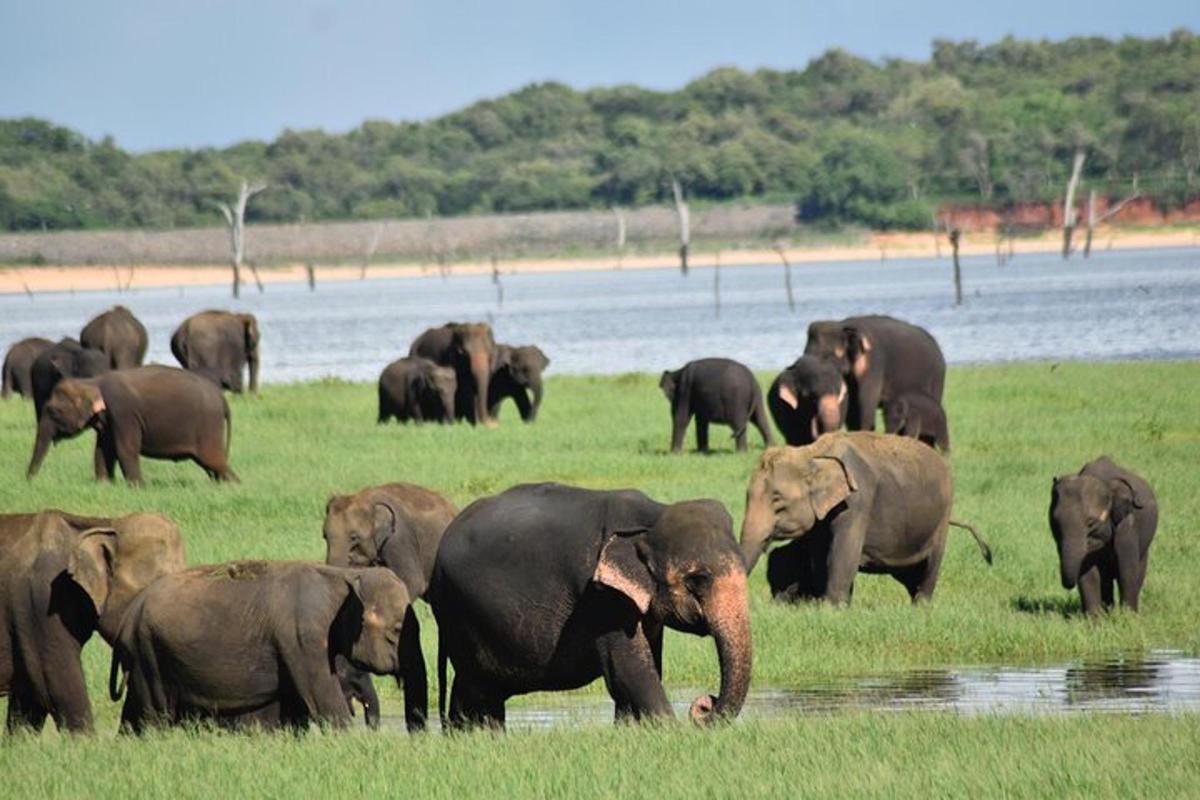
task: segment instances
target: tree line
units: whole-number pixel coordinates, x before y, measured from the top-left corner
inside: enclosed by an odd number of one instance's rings
[[[1080,185],[1116,197],[1136,191],[1172,208],[1200,196],[1200,39],[1183,29],[1161,38],[1074,38],[1059,42],[1004,39],[991,45],[935,40],[929,61],[865,60],[834,48],[797,70],[717,68],[677,91],[663,92],[627,85],[578,91],[558,83],[539,83],[426,122],[368,121],[346,134],[286,130],[272,142],[247,141],[222,149],[169,150],[132,155],[108,137],[94,142],[69,129],[35,118],[0,120],[0,228],[11,230],[184,227],[219,223],[218,203],[230,201],[244,179],[269,185],[247,211],[247,221],[349,220],[633,206],[671,202],[674,181],[692,202],[794,201],[800,222],[861,224],[881,229],[929,227],[938,204],[972,202],[1001,207],[1060,198],[1078,152],[1085,152]]]

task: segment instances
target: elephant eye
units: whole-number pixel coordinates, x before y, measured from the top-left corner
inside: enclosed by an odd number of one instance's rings
[[[686,576],[684,581],[688,591],[694,595],[702,595],[707,593],[712,583],[712,575],[706,570],[699,570]]]

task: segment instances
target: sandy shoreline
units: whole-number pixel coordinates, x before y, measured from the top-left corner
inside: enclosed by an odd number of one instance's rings
[[[120,282],[121,289],[183,286],[228,285],[232,278],[228,265],[191,266],[163,265],[109,266],[80,265],[76,266],[11,266],[0,268],[0,294],[111,290]],[[949,256],[949,246],[927,233],[880,233],[857,245],[794,246],[785,250],[792,263],[804,263]],[[1200,230],[1130,231],[1099,229],[1093,244],[1095,250],[1182,247],[1200,246]],[[611,270],[617,266],[616,255],[608,257],[574,258],[535,258],[503,260],[497,264],[502,274]],[[401,278],[438,274],[437,264],[372,264],[367,272],[370,278]],[[721,266],[736,266],[779,262],[779,255],[771,249],[722,250],[720,260]],[[308,278],[304,265],[298,264],[260,268],[259,273],[264,284],[305,282]],[[677,266],[679,258],[673,252],[651,255],[626,256],[619,265],[624,269],[647,269]],[[1039,238],[1015,240],[1012,248],[1015,253],[1056,252],[1061,246],[1061,234],[1053,232]],[[316,283],[359,279],[359,266],[317,266],[314,271]],[[995,253],[995,237],[983,234],[965,237],[960,252],[964,255],[987,255]],[[452,274],[489,274],[493,268],[489,261],[478,260],[446,264]],[[712,268],[717,256],[715,252],[695,252],[689,262],[696,268]],[[248,269],[243,269],[243,278],[252,289],[253,279]]]

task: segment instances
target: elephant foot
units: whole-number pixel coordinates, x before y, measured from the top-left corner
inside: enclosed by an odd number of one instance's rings
[[[700,695],[691,705],[689,711],[689,716],[692,721],[699,725],[705,725],[710,724],[714,721],[713,712],[717,698],[712,695]]]

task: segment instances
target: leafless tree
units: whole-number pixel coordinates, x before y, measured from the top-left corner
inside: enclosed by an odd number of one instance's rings
[[[233,274],[233,294],[235,298],[240,296],[241,268],[244,257],[244,219],[246,206],[249,200],[266,189],[268,184],[261,182],[250,184],[243,180],[240,186],[237,199],[233,206],[219,201],[214,203],[225,219],[230,235],[230,257]],[[250,267],[259,291],[264,290],[255,265],[251,262]]]
[[[789,309],[793,314],[795,310],[795,305],[792,287],[790,263],[786,256],[786,252],[782,242],[776,242],[774,246],[775,251],[782,261],[784,268],[784,276],[785,290]]]
[[[496,288],[497,296],[497,306],[502,308],[504,299],[504,290],[501,281],[501,275],[498,266],[498,258],[493,254],[490,259],[491,263],[491,271],[492,281]]]
[[[677,179],[672,178],[672,190],[679,223],[681,247],[679,252],[681,271],[684,275],[688,275],[688,256],[690,237],[690,220],[688,206],[684,197],[681,185]]]
[[[959,248],[961,236],[961,231],[957,227],[949,231],[948,237],[952,248],[953,268],[953,273],[955,293],[955,305],[962,305],[962,288],[961,273],[959,257]]]
[[[360,280],[365,279],[369,264],[379,245],[384,228],[384,223],[382,222],[373,228],[370,237],[368,238],[361,265]]]
[[[617,226],[617,238],[616,242],[617,250],[617,270],[621,269],[623,265],[623,259],[626,246],[627,234],[626,219],[624,210],[615,206],[611,209],[616,218]]]
[[[1077,146],[1074,151],[1071,175],[1067,185],[1063,213],[1063,238],[1062,257],[1065,259],[1069,258],[1072,248],[1072,239],[1077,220],[1075,204],[1075,194],[1077,189],[1086,155],[1085,149],[1081,146]]]
[[[1084,258],[1088,258],[1091,251],[1095,227],[1117,214],[1127,205],[1140,197],[1140,192],[1135,188],[1132,194],[1111,206],[1103,214],[1097,215],[1096,210],[1096,197],[1097,193],[1094,189],[1089,192],[1086,235],[1083,253]]]

